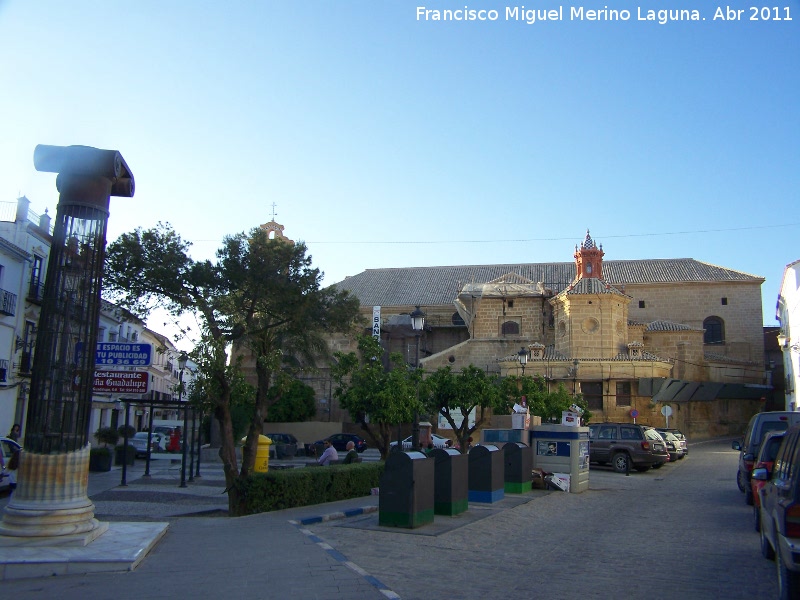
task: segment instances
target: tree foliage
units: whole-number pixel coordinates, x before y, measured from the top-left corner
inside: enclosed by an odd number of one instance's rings
[[[298,422],[312,419],[316,414],[315,392],[312,387],[296,379],[292,379],[285,384],[273,387],[270,391],[276,394],[278,399],[272,404],[268,413],[267,422]]]
[[[543,422],[560,422],[563,411],[569,410],[574,406],[580,408],[583,420],[587,422],[591,415],[587,408],[586,403],[580,395],[574,397],[560,382],[555,390],[551,390],[546,380],[541,376],[506,376],[501,382],[501,388],[505,401],[497,414],[509,414],[514,404],[522,404],[523,397],[527,404],[530,414],[541,417]]]
[[[467,451],[471,435],[480,428],[489,416],[489,410],[502,410],[507,400],[501,392],[496,375],[490,374],[470,364],[461,371],[456,373],[448,366],[440,368],[425,378],[422,387],[423,404],[429,412],[443,416],[452,429],[459,443],[462,453]],[[470,425],[469,416],[474,411],[475,417],[474,423]]]
[[[107,297],[144,318],[157,305],[175,316],[194,314],[200,324],[201,339],[191,356],[197,364],[210,407],[221,428],[222,446],[220,451],[229,491],[229,513],[236,516],[243,505],[233,484],[237,478],[247,477],[254,467],[257,445],[270,406],[281,399],[281,394],[270,392],[282,372],[289,372],[300,366],[313,366],[314,360],[327,352],[324,333],[346,330],[357,320],[359,302],[346,293],[332,288],[320,289],[322,274],[312,266],[304,244],[269,238],[266,231],[256,228],[249,232],[225,237],[214,261],[194,261],[188,254],[189,246],[169,225],[159,223],[156,228],[125,233],[108,247],[106,263]],[[236,439],[231,410],[239,392],[240,361],[229,362],[231,346],[237,355],[255,362],[256,382],[246,442],[242,450],[242,465],[238,465],[235,449]]]
[[[388,455],[394,426],[412,421],[416,409],[422,408],[417,402],[417,387],[420,375],[417,369],[409,369],[401,354],[393,353],[388,355],[378,341],[368,335],[358,338],[358,352],[343,353],[338,352],[334,354],[335,362],[330,371],[335,382],[334,396],[338,399],[340,406],[348,411],[353,419],[360,424],[370,442],[379,449],[383,459]]]

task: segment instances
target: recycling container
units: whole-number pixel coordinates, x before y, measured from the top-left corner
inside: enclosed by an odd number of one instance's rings
[[[468,456],[452,448],[438,448],[431,451],[428,455],[430,459],[434,461],[434,514],[453,516],[466,511],[468,507],[468,483],[469,469]]]
[[[393,527],[416,528],[432,522],[434,517],[434,461],[421,452],[391,452],[385,462],[384,471],[379,484],[379,525]]]
[[[519,494],[531,491],[532,487],[532,458],[531,448],[525,444],[510,442],[505,444],[502,449],[504,456],[504,489],[505,493],[514,493]]]
[[[486,444],[472,447],[468,453],[469,461],[468,498],[470,502],[492,503],[504,499],[504,465],[503,454],[497,446]]]

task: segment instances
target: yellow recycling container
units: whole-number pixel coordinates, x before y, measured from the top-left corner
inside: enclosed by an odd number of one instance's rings
[[[259,435],[254,468],[254,472],[268,472],[269,449],[273,442],[270,438],[264,435]],[[246,437],[242,439],[242,443],[245,444],[247,438]]]

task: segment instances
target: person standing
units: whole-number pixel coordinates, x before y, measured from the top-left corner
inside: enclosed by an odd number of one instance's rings
[[[170,436],[167,448],[167,451],[173,453],[180,452],[181,448],[181,432],[180,427],[175,427],[171,433]]]
[[[332,460],[338,460],[338,455],[336,450],[331,444],[330,440],[325,440],[324,443],[325,450],[318,460],[318,464],[324,466],[328,466]]]

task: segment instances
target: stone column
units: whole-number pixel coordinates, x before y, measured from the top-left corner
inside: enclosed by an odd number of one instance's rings
[[[41,545],[86,544],[104,532],[108,526],[94,519],[94,506],[88,498],[89,428],[95,355],[101,298],[101,286],[110,196],[133,197],[134,186],[132,174],[118,152],[78,146],[65,147],[37,146],[33,156],[36,170],[58,173],[56,184],[60,195],[47,269],[33,363],[30,396],[25,432],[25,446],[20,456],[17,488],[0,524],[0,544],[36,543]]]

